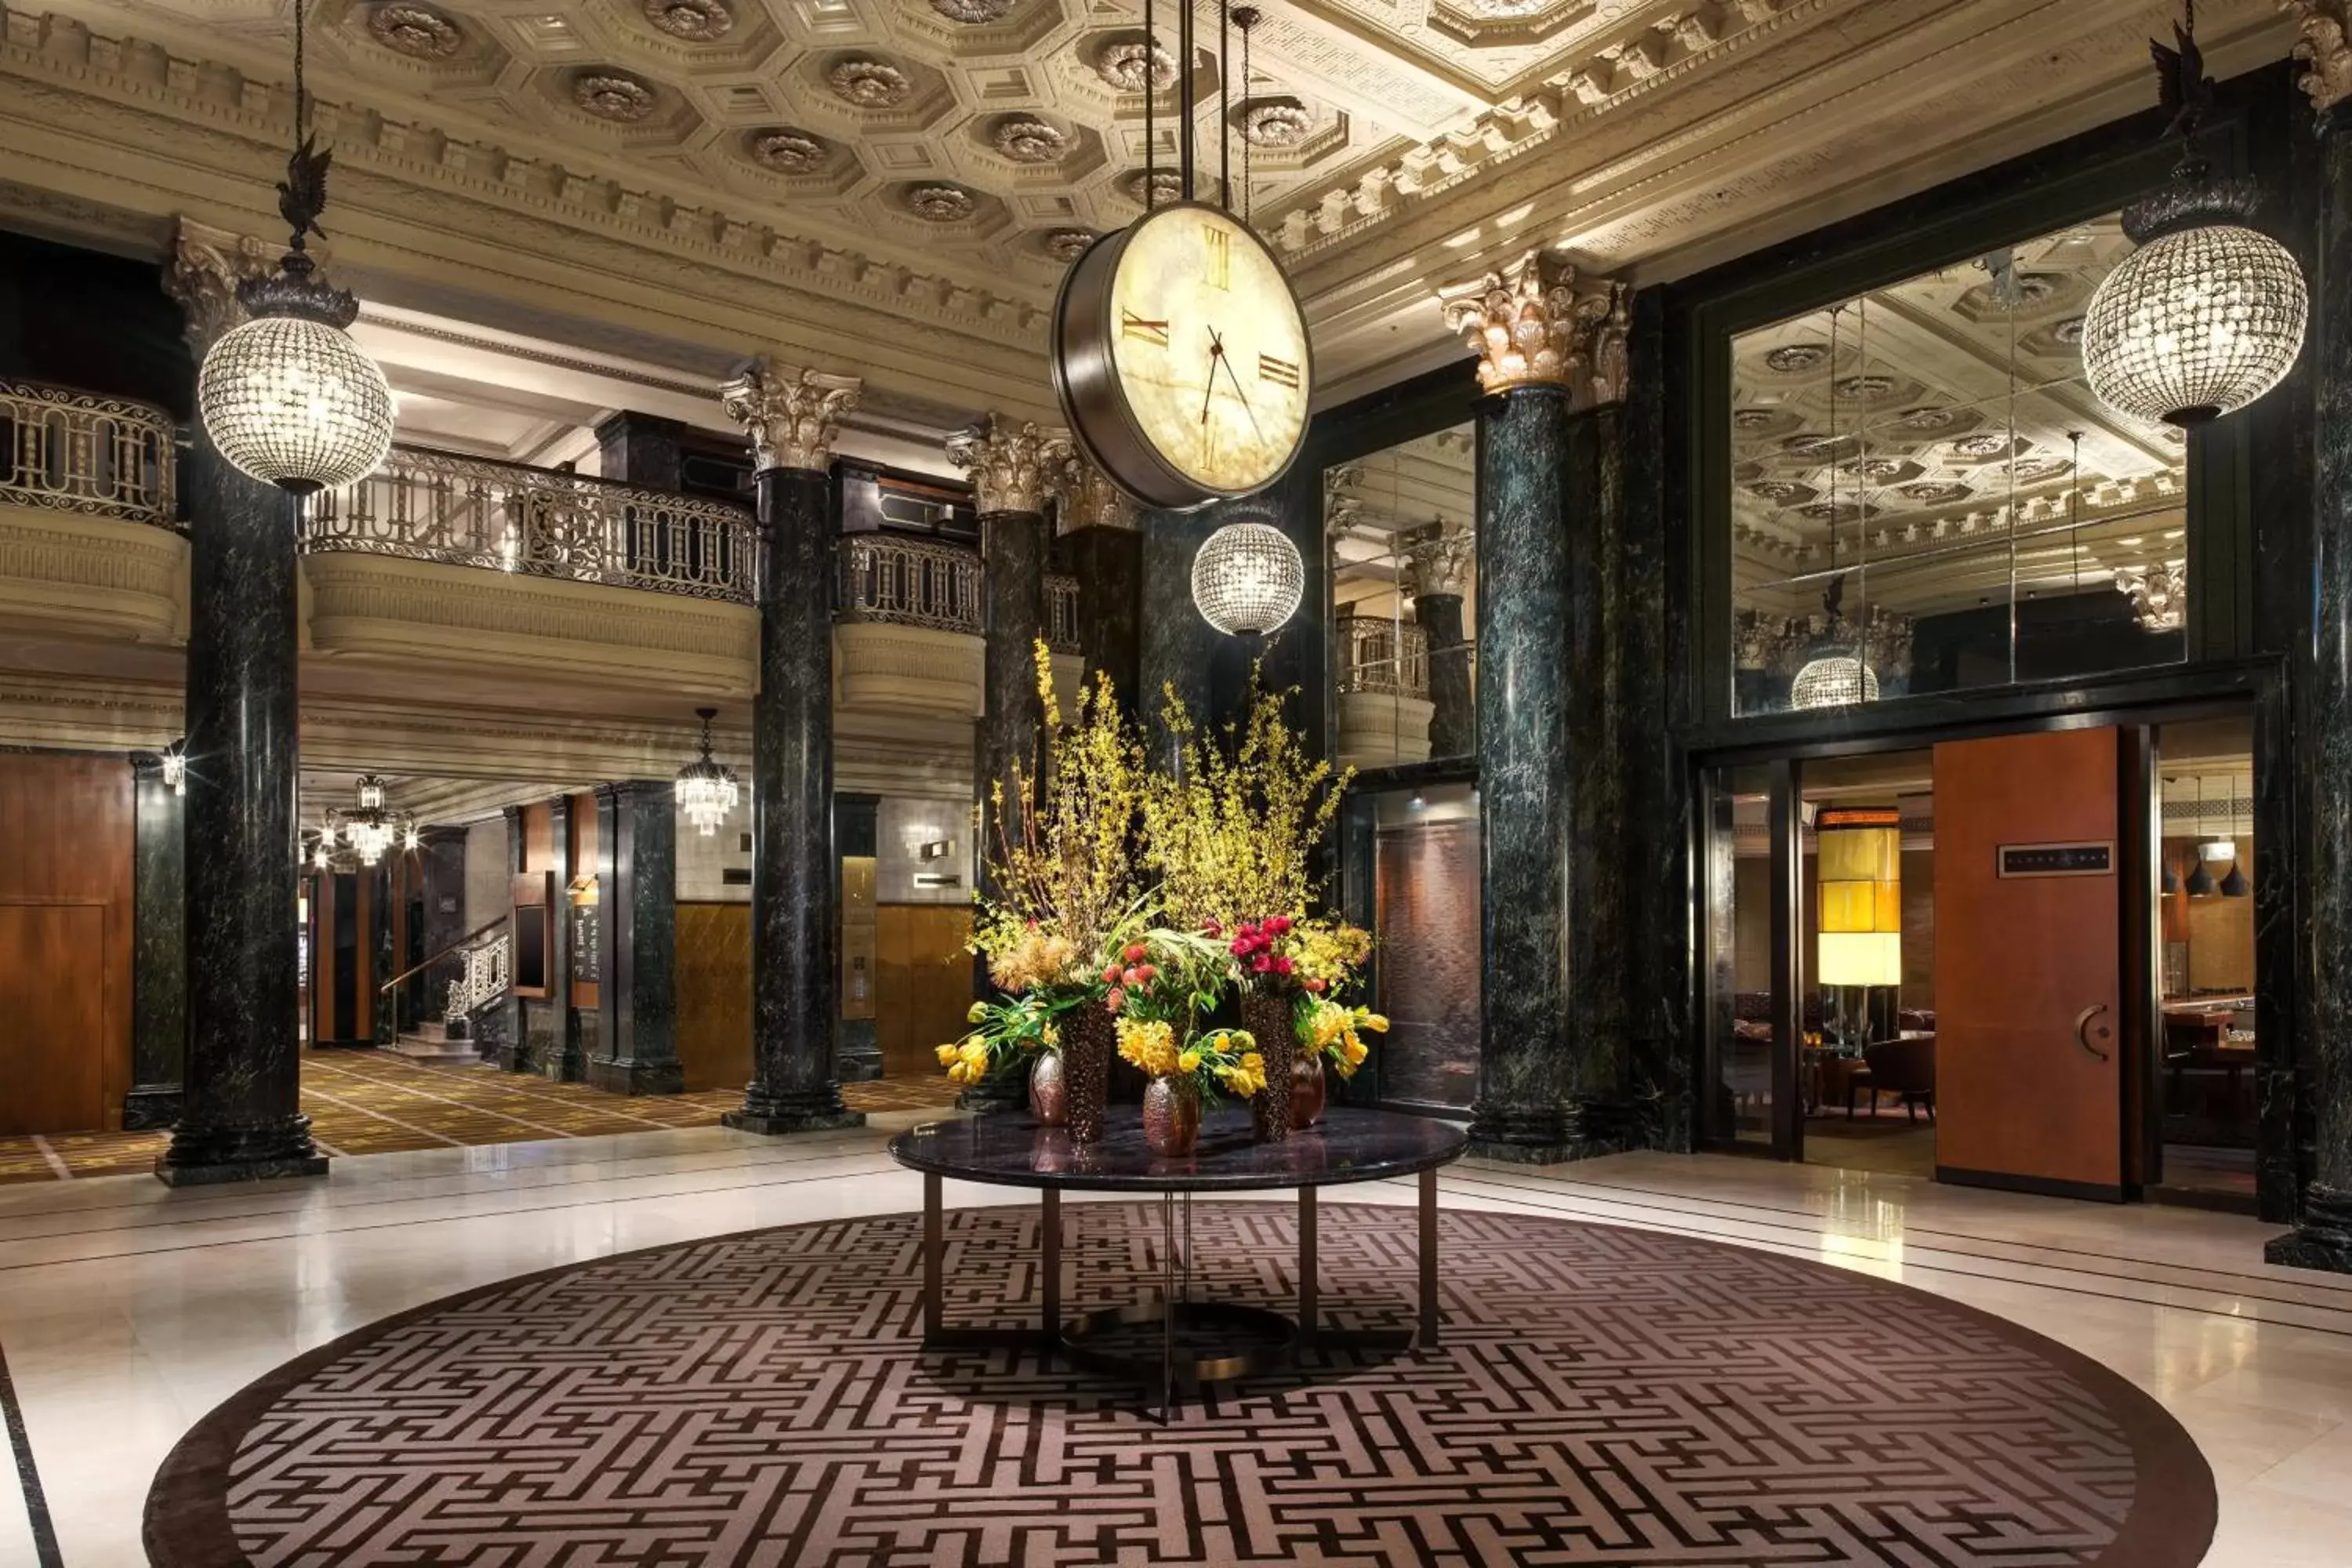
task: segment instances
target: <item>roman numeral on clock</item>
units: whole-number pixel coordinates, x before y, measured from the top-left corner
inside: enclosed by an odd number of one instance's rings
[[[1301,370],[1298,363],[1261,353],[1258,358],[1258,379],[1286,388],[1297,389],[1301,385]]]
[[[1223,290],[1230,288],[1230,233],[1221,228],[1204,226],[1202,231],[1205,252],[1202,264],[1202,279],[1206,286]]]
[[[1129,310],[1121,309],[1121,335],[1164,348],[1170,345],[1170,322],[1165,320],[1147,320]]]

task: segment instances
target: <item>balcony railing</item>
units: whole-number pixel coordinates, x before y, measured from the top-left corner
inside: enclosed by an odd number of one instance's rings
[[[310,552],[359,552],[745,603],[755,600],[758,541],[751,513],[723,501],[641,489],[562,472],[399,445],[376,472],[354,485],[312,498],[304,532]]]
[[[37,384],[0,380],[0,501],[168,527],[174,526],[174,422],[166,411],[146,404]]]
[[[967,548],[879,533],[860,533],[843,539],[841,555],[844,582],[841,601],[845,619],[913,626],[977,636],[982,631],[981,592],[982,572],[978,552]]]
[[[1340,690],[1426,699],[1429,692],[1427,629],[1417,624],[1380,617],[1343,615],[1336,621],[1341,655]]]
[[[1082,651],[1078,618],[1079,583],[1076,577],[1054,575],[1046,579],[1047,600],[1047,642],[1054,652],[1073,654]]]

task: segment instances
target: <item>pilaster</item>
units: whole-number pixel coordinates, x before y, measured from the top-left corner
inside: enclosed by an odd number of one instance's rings
[[[134,805],[131,1084],[122,1109],[126,1131],[170,1127],[178,1117],[187,1045],[183,801],[163,776],[163,760],[159,754],[133,753]]]
[[[601,959],[598,999],[603,1020],[596,1049],[587,1058],[586,1079],[593,1088],[632,1094],[680,1092],[685,1085],[676,1041],[676,811],[673,784],[660,781],[634,781],[600,786],[596,793]]]

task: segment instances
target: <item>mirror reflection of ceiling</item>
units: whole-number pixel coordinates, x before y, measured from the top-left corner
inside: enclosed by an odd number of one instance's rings
[[[1337,605],[1368,615],[1402,614],[1410,600],[1397,592],[1407,577],[1407,561],[1414,542],[1440,534],[1472,536],[1475,497],[1475,426],[1466,423],[1424,436],[1325,471],[1326,528],[1334,555],[1334,595]]]
[[[2017,592],[2023,597],[2111,583],[2116,571],[2185,561],[2185,447],[2178,432],[2116,416],[2093,397],[2082,377],[2078,334],[2092,291],[2130,248],[2113,217],[2062,230],[1740,336],[1734,342],[1732,435],[1736,579],[1742,605],[1793,616],[1813,610],[1836,573],[1867,569],[1846,590],[1849,614],[1862,602],[1916,616],[2008,600],[2014,544]],[[2074,464],[2080,436],[2079,513]]]

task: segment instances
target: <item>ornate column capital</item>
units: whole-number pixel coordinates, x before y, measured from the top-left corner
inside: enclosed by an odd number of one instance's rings
[[[1440,290],[1446,325],[1480,354],[1478,375],[1482,388],[1490,395],[1530,385],[1560,385],[1589,405],[1622,400],[1627,365],[1625,286],[1614,282],[1579,293],[1574,268],[1552,253],[1532,248],[1513,261],[1475,279]]]
[[[972,476],[979,514],[1042,513],[1048,491],[1059,489],[1074,450],[1066,432],[1056,428],[1042,428],[1033,422],[1014,424],[992,414],[972,427],[950,436],[945,444],[949,461]]]
[[[163,279],[163,289],[184,311],[186,338],[200,360],[220,336],[248,319],[236,294],[239,283],[268,276],[276,270],[279,250],[257,238],[213,227],[181,216],[176,221],[173,252]]]
[[[2305,67],[2296,82],[2315,110],[2324,115],[2352,95],[2352,41],[2347,41],[2347,32],[2352,32],[2352,10],[2346,0],[2278,0],[2278,8],[2296,20],[2301,36],[2292,53]]]
[[[1412,542],[1406,559],[1407,588],[1417,596],[1432,595],[1462,596],[1467,587],[1475,552],[1475,536],[1469,528],[1457,524],[1441,524],[1437,531]]]
[[[862,379],[808,369],[791,369],[762,354],[742,374],[722,383],[719,390],[724,413],[744,428],[751,443],[757,471],[791,468],[823,472],[829,467],[840,421],[857,405],[862,391]]]
[[[1058,531],[1065,534],[1092,526],[1134,531],[1140,527],[1136,502],[1110,480],[1107,474],[1083,454],[1073,448],[1063,461],[1060,491],[1062,505]]]

